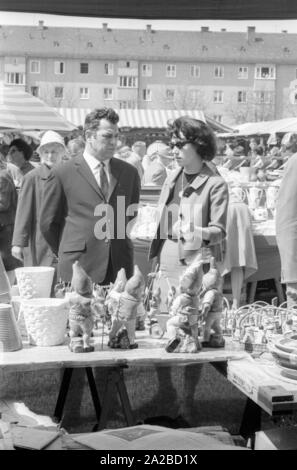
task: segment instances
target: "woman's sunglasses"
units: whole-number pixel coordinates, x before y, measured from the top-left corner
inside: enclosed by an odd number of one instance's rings
[[[169,142],[169,146],[171,149],[175,148],[175,147],[179,149],[183,148],[186,144],[191,143],[193,142],[186,140],[175,140],[177,141],[173,141]]]

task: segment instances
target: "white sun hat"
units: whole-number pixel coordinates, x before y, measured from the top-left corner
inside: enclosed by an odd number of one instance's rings
[[[65,150],[67,150],[66,149],[63,137],[61,135],[54,131],[49,130],[44,133],[41,138],[39,147],[35,150],[40,153],[40,149],[44,146],[48,144],[55,143],[62,145]]]

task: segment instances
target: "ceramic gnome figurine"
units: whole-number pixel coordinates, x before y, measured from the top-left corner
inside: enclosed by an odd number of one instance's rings
[[[198,295],[201,289],[203,272],[203,263],[200,261],[189,266],[181,277],[177,296],[172,303],[169,320],[167,322],[167,332],[170,339],[165,349],[168,352],[180,352],[193,353],[198,352],[201,348],[198,336],[198,328],[199,306]],[[182,330],[183,335],[179,334]]]
[[[173,302],[176,296],[176,290],[175,286],[171,286],[168,292],[167,297],[165,303],[166,303],[167,311],[170,313]]]
[[[149,303],[150,308],[147,317],[149,326],[151,324],[152,320],[156,318],[156,315],[158,315],[162,312],[160,307],[161,303],[161,290],[159,286],[158,288],[154,289],[150,300]]]
[[[126,273],[124,268],[122,268],[118,271],[117,276],[115,282],[111,289],[109,291],[106,298],[105,304],[108,310],[109,315],[112,317],[114,316],[116,311],[117,311],[119,301],[121,293],[124,291],[127,281]]]
[[[110,316],[107,309],[105,297],[104,293],[104,289],[101,285],[96,285],[93,291],[93,300],[91,306],[94,317],[95,328],[98,329],[100,323],[107,323],[107,325],[110,321]]]
[[[90,277],[86,273],[78,261],[75,261],[72,266],[73,272],[71,284],[73,291],[69,294],[68,299],[70,303],[69,320],[69,329],[70,343],[69,347],[71,351],[78,353],[79,352],[89,352],[94,351],[94,347],[89,343],[94,323],[91,306],[93,290],[92,281]]]
[[[222,334],[221,323],[223,304],[222,283],[222,279],[218,270],[215,264],[215,259],[212,257],[210,261],[210,269],[203,277],[202,315],[205,321],[203,339],[202,345],[205,347],[219,348],[225,346],[225,341]],[[212,329],[214,333],[211,333]]]
[[[112,314],[112,326],[109,335],[109,341],[108,345],[112,348],[126,348],[133,349],[138,347],[138,345],[135,341],[135,331],[136,325],[137,309],[143,298],[145,286],[144,278],[138,267],[135,264],[133,276],[126,282],[124,291],[119,296],[117,307]],[[127,331],[127,341],[123,343],[122,338],[122,331]],[[127,330],[122,330],[124,326]]]

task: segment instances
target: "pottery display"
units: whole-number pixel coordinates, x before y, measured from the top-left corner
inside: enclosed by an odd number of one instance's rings
[[[49,298],[51,293],[52,284],[54,275],[54,267],[23,267],[15,269],[15,272],[20,295],[22,299],[39,298]]]
[[[53,346],[63,344],[65,340],[66,329],[69,309],[69,304],[66,299],[46,298],[41,298],[37,299],[22,299],[21,308],[23,313],[30,344],[41,346]]]
[[[12,306],[9,304],[0,303],[0,351],[7,352],[15,351],[23,348],[21,338],[16,322],[15,316],[13,312]]]

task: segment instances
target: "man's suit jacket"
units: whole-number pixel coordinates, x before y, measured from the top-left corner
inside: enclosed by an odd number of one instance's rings
[[[123,266],[129,278],[133,272],[133,246],[131,240],[127,237],[125,228],[136,213],[128,215],[126,211],[128,206],[139,202],[140,188],[140,180],[136,169],[129,164],[119,159],[111,158],[110,163],[110,182],[108,200],[106,201],[94,176],[84,158],[79,156],[53,169],[49,178],[45,183],[40,224],[41,231],[54,252],[59,256],[58,275],[62,280],[70,282],[72,275],[72,265],[75,260],[79,260],[85,270],[94,282],[98,283],[104,280],[107,270],[110,252],[114,274]],[[107,217],[102,217],[99,212],[106,207],[107,201],[109,209]],[[110,237],[106,231],[106,225],[101,222],[106,220],[112,235]]]
[[[24,251],[24,266],[52,266],[56,258],[43,236],[40,230],[39,225],[41,211],[40,210],[44,183],[50,175],[50,169],[44,163],[40,167],[31,171],[24,176],[18,200],[18,204],[15,223],[12,246],[29,247],[29,249]]]

